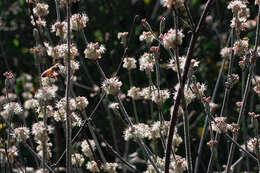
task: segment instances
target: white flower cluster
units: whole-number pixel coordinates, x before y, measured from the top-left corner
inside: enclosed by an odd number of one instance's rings
[[[234,0],[230,2],[228,6],[228,9],[231,9],[233,14],[233,19],[231,21],[231,28],[235,28],[238,35],[240,32],[245,30],[247,27],[247,20],[250,16],[250,12],[246,5],[248,3],[247,1],[239,0]]]
[[[38,89],[35,95],[35,98],[42,101],[47,101],[51,100],[56,97],[56,92],[58,89],[58,87],[54,85],[50,86],[43,86],[42,88]]]
[[[150,53],[145,53],[139,58],[140,70],[142,71],[146,71],[144,70],[150,71],[154,71],[153,68],[155,64],[155,58],[154,54]]]
[[[135,69],[136,67],[136,60],[134,58],[130,57],[125,57],[123,61],[124,63],[123,64],[123,68],[126,68],[128,70]]]
[[[98,165],[95,161],[89,161],[86,165],[86,167],[90,172],[95,173],[100,172]]]
[[[231,56],[232,50],[233,49],[229,47],[226,47],[222,48],[220,53],[222,58],[224,58],[229,59]]]
[[[64,22],[56,21],[51,27],[51,32],[55,32],[56,36],[60,37],[60,38],[65,40],[67,37],[67,22],[63,21]]]
[[[48,133],[52,133],[53,129],[53,127],[49,126],[45,126],[43,121],[38,121],[38,122],[33,124],[32,127],[32,133],[36,142],[38,145],[36,149],[38,151],[38,155],[42,158],[43,156],[43,152],[46,152],[47,159],[48,158],[52,157],[51,149],[52,143],[49,142],[50,140]],[[45,145],[46,151],[43,151],[43,145]]]
[[[12,102],[5,104],[3,107],[5,112],[9,114],[9,115],[14,114],[18,114],[22,112],[23,110],[20,104],[16,102]]]
[[[107,161],[103,168],[106,173],[117,173],[116,169],[118,166],[118,164],[116,163],[109,163]]]
[[[170,172],[179,173],[183,173],[186,169],[187,171],[187,161],[185,159],[178,155],[175,155],[174,158],[172,154],[171,157],[170,155],[172,161],[169,166],[170,166],[169,171]],[[160,172],[164,172],[165,159],[163,158],[157,157],[156,160],[156,164]],[[154,173],[156,172],[150,162],[149,161],[148,166],[147,170],[143,173]]]
[[[248,150],[253,153],[258,153],[256,152],[260,150],[260,139],[258,138],[259,139],[255,138],[250,138],[252,139],[248,140],[247,145]]]
[[[138,138],[148,138],[150,134],[150,129],[148,125],[143,123],[139,123],[139,124],[132,125],[134,126],[132,127],[127,128],[124,132],[124,137],[125,141],[127,141],[131,139]]]
[[[176,63],[175,59],[170,59],[170,60],[167,65],[168,68],[174,70],[172,71],[178,72],[177,61]],[[186,63],[186,58],[185,56],[181,56],[180,58],[179,56],[179,66],[181,73],[184,71],[185,61]],[[194,68],[199,66],[200,61],[198,61],[194,59],[191,60],[190,68]]]
[[[85,140],[81,142],[81,148],[82,152],[85,156],[89,157],[93,156],[93,154],[91,150],[91,149],[92,148],[94,152],[96,148],[94,140],[89,140],[90,146],[88,144],[87,140]],[[91,146],[91,148],[90,147]]]
[[[60,44],[62,45],[57,45],[56,48],[58,51],[58,57],[61,58],[68,58],[68,45],[66,44]],[[70,47],[70,58],[73,59],[78,55],[78,50],[75,44],[71,44]]]
[[[25,101],[24,104],[24,108],[28,110],[31,109],[35,109],[39,107],[39,101],[35,99],[29,99]]]
[[[165,90],[161,90],[157,91],[159,90],[154,90],[152,93],[152,101],[159,105],[162,105],[170,96],[170,91],[169,93],[168,89],[163,89]]]
[[[228,128],[227,130],[228,124],[227,126],[226,119],[228,118],[224,117],[216,117],[215,116],[214,121],[211,122],[212,128],[212,130],[217,132],[218,133],[223,133],[227,132]]]
[[[183,6],[184,6],[184,0],[161,0],[161,5],[162,3],[163,7],[171,8],[173,6],[177,8],[179,8]]]
[[[142,123],[136,124],[132,126],[134,127],[130,127],[124,130],[124,138],[126,141],[137,138],[157,139],[161,138],[163,136],[167,136],[170,124],[170,122],[169,121],[165,121],[164,124],[158,121],[156,122],[155,122],[149,126],[149,125]],[[182,138],[178,135],[177,129],[175,129],[175,132],[173,138],[173,146],[174,146],[176,150],[182,142]]]
[[[15,128],[13,133],[12,134],[12,135],[15,139],[17,142],[24,142],[29,138],[30,132],[28,128],[26,127],[17,127],[19,128]]]
[[[120,43],[125,46],[126,46],[127,36],[128,36],[128,32],[119,32],[117,36],[120,41],[121,39]]]
[[[243,38],[243,39],[236,41],[233,46],[233,50],[235,55],[237,55],[241,56],[245,55],[247,50],[248,50],[249,44],[249,39],[247,38]]]
[[[141,98],[141,92],[140,94],[141,89],[134,86],[132,87],[128,90],[127,96],[131,97],[132,99],[136,100]]]
[[[71,29],[77,31],[81,31],[86,27],[86,23],[90,20],[89,19],[86,14],[82,13],[84,14],[80,14],[76,13],[78,14],[73,14],[71,17]]]
[[[9,161],[12,165],[14,162],[14,160],[17,155],[18,157],[18,150],[16,146],[14,145],[12,146],[7,149],[7,152],[6,151],[5,149],[1,148],[0,149],[0,154],[4,154],[6,160],[9,159]],[[7,153],[7,157],[6,154]]]
[[[148,32],[142,31],[144,32],[140,35],[139,40],[141,41],[145,41],[148,46],[150,46],[154,40],[155,38],[153,34],[149,31]]]
[[[78,153],[75,153],[74,155],[73,153],[71,157],[72,165],[76,165],[77,167],[81,167],[83,165],[84,161],[85,160],[83,155]]]
[[[182,44],[184,35],[181,30],[171,29],[169,30],[168,31],[168,32],[163,35],[160,36],[160,37],[163,41],[163,46],[168,49],[173,48],[171,49],[175,49]]]
[[[120,81],[119,80],[117,77],[111,77],[113,78],[109,78],[105,79],[103,83],[102,82],[102,86],[101,88],[108,94],[114,95],[118,95],[118,94],[120,91],[120,87],[122,86],[122,82]]]
[[[190,87],[188,88],[186,84],[184,87],[184,94],[185,100],[187,105],[191,103],[196,97],[196,95],[190,88]],[[177,91],[173,93],[174,95],[174,100],[176,100],[177,94],[177,92],[179,88],[179,84],[178,83],[175,87],[175,91]]]
[[[99,43],[94,43],[90,42],[89,44],[88,42],[87,48],[84,50],[85,58],[92,60],[102,59],[101,58],[101,53],[102,55],[105,51],[106,50],[104,46],[103,45],[99,45]]]
[[[33,9],[33,13],[38,16],[40,17],[45,16],[49,13],[49,9],[48,11],[49,5],[48,4],[42,3],[37,3],[35,7]]]

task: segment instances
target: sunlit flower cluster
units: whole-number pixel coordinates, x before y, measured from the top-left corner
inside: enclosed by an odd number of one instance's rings
[[[160,38],[161,38],[163,42],[163,46],[168,49],[173,48],[171,49],[175,49],[182,44],[184,35],[181,30],[171,29],[169,30],[168,31],[168,32],[163,35],[160,36]]]
[[[85,56],[85,58],[93,60],[101,59],[101,53],[102,55],[105,51],[106,50],[104,46],[103,45],[99,45],[99,43],[95,43],[89,42],[91,43],[88,43],[87,47],[84,52]]]
[[[147,45],[151,45],[153,41],[155,38],[153,34],[153,32],[152,34],[149,30],[148,32],[143,31],[143,32],[140,36],[140,38],[139,36],[140,41],[145,41]]]
[[[142,71],[146,71],[144,70],[150,71],[154,71],[154,68],[153,70],[155,63],[155,58],[154,54],[149,53],[145,53],[139,58],[140,70]]]
[[[124,63],[123,64],[123,68],[125,68],[129,70],[137,68],[136,67],[136,60],[134,58],[130,57],[125,57],[123,61]]]
[[[113,77],[108,79],[107,80],[106,78],[102,84],[102,87],[101,87],[107,94],[116,95],[120,92],[120,87],[122,86],[122,82],[120,81],[119,80],[117,77]]]
[[[226,119],[228,118],[224,117],[217,117],[213,119],[215,120],[211,122],[212,128],[212,130],[217,132],[218,133],[223,133],[227,132],[227,126]]]
[[[82,13],[84,14],[80,14],[76,13],[78,14],[73,14],[71,17],[71,29],[77,31],[81,31],[86,27],[86,23],[90,20],[89,19],[86,14]]]

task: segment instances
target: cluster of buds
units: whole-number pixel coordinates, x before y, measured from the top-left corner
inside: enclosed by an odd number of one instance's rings
[[[239,75],[237,74],[230,74],[232,75],[228,75],[227,81],[225,82],[225,86],[227,89],[231,89],[239,80]]]

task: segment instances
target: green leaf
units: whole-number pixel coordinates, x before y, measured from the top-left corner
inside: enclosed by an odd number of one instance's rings
[[[14,46],[19,47],[19,40],[15,39],[13,41]]]

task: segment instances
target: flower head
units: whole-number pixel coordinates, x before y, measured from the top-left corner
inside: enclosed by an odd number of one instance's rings
[[[124,63],[123,64],[123,68],[125,68],[129,70],[137,68],[136,67],[136,60],[134,58],[130,57],[125,57],[123,61]]]
[[[99,45],[99,43],[95,43],[89,42],[91,43],[88,43],[87,47],[84,52],[85,56],[85,58],[93,60],[101,59],[101,53],[102,55],[105,51],[106,50],[104,46],[103,45]]]
[[[122,82],[120,81],[119,80],[117,77],[111,77],[113,78],[104,79],[106,80],[102,83],[102,87],[101,88],[108,94],[114,95],[118,95],[118,94],[120,91],[120,87],[122,86]]]
[[[161,39],[163,40],[163,46],[168,49],[173,48],[171,49],[175,49],[182,44],[184,35],[181,30],[172,29],[171,28],[168,32],[163,35],[161,35]]]
[[[86,14],[73,14],[71,17],[71,29],[77,31],[81,31],[85,28],[83,27],[86,27],[86,23],[90,20],[89,19]]]
[[[140,70],[142,71],[146,70],[151,71],[153,71],[153,68],[155,64],[155,58],[154,54],[149,53],[145,53],[139,58]]]

